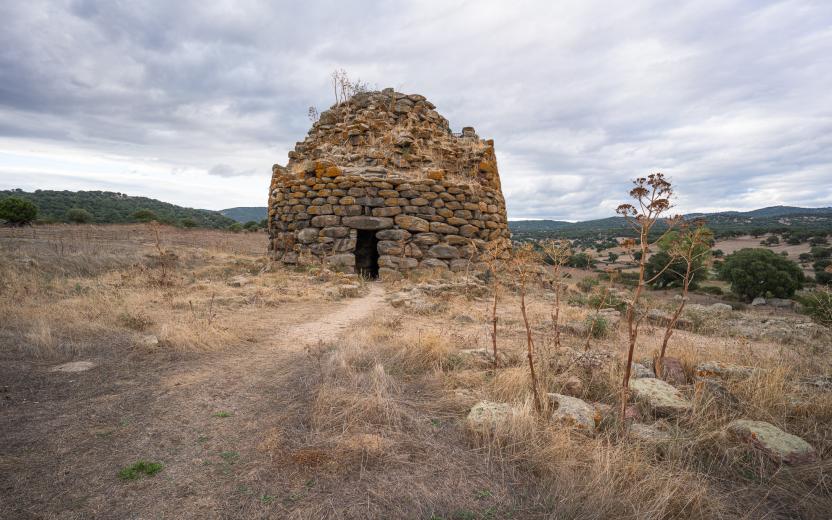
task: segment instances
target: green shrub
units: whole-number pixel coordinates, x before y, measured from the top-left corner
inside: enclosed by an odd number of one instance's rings
[[[590,255],[586,253],[580,252],[582,253],[577,253],[570,256],[567,262],[568,267],[585,268],[592,267],[594,263]]]
[[[17,197],[6,197],[0,201],[0,220],[4,220],[13,225],[21,226],[30,223],[36,219],[38,212],[37,206],[29,200]]]
[[[627,303],[623,300],[613,293],[607,293],[604,299],[604,290],[599,290],[590,295],[587,300],[588,305],[593,308],[613,308],[622,313],[626,311]],[[604,301],[602,303],[602,297]]]
[[[794,295],[795,291],[801,288],[804,281],[804,276],[800,267],[794,262],[775,253],[769,249],[759,248],[745,248],[728,255],[719,270],[720,278],[730,283],[732,292],[746,301],[750,301],[757,297],[764,296],[783,298],[788,298]]]
[[[593,288],[599,284],[598,279],[590,277],[586,277],[577,282],[577,286],[582,292],[589,293]]]
[[[193,219],[189,217],[188,217],[181,219],[181,223],[182,227],[188,228],[192,228],[197,227],[197,222]]]
[[[232,223],[228,228],[228,230],[237,233],[241,232],[243,228],[239,223]]]
[[[832,327],[832,290],[827,288],[804,293],[797,298],[802,305],[802,312],[808,315],[815,321],[828,327]]]
[[[74,223],[88,223],[93,221],[93,215],[88,211],[82,208],[72,208],[67,211],[66,216],[67,221]]]
[[[599,315],[593,315],[587,316],[585,322],[590,333],[593,338],[603,338],[607,336],[609,332],[609,325],[606,319],[602,315],[598,314]]]

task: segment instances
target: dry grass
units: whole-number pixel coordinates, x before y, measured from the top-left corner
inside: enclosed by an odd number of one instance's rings
[[[510,283],[499,306],[498,339],[503,365],[497,369],[462,350],[491,348],[489,300],[462,289],[428,297],[424,314],[387,308],[354,325],[339,338],[292,349],[302,338],[284,337],[289,324],[318,323],[328,312],[351,305],[337,287],[356,280],[319,269],[292,271],[274,267],[257,252],[266,247],[263,235],[230,235],[163,229],[161,245],[139,226],[91,231],[72,227],[35,228],[40,237],[0,237],[0,326],[8,377],[21,367],[34,367],[24,379],[14,380],[6,424],[0,462],[9,477],[2,483],[18,506],[0,504],[0,512],[16,516],[138,516],[325,518],[727,518],[829,518],[832,444],[832,394],[799,384],[802,379],[829,373],[832,361],[825,336],[800,347],[722,334],[718,318],[696,330],[675,332],[668,354],[681,359],[690,378],[695,364],[708,359],[758,367],[753,377],[724,382],[721,391],[691,381],[680,390],[695,403],[692,414],[678,419],[658,419],[641,406],[642,422],[658,422],[670,435],[668,442],[641,442],[626,433],[615,413],[604,415],[595,434],[586,434],[542,420],[532,407],[522,319]],[[579,379],[578,397],[616,410],[625,337],[619,329],[592,341],[588,358],[573,358],[584,349],[585,336],[563,332],[560,350],[553,343],[551,294],[534,286],[527,298],[543,391],[564,393],[566,379]],[[793,467],[777,465],[756,451],[722,436],[724,425],[736,418],[766,420],[809,441],[821,455],[818,462]],[[493,430],[470,432],[464,422],[469,408],[481,399],[511,404],[514,411]],[[84,379],[74,374],[63,380],[41,368],[79,356],[117,365],[113,372],[88,373],[86,386],[65,386]],[[166,464],[159,476],[127,486],[115,477],[118,468],[143,457]],[[661,343],[662,327],[644,326],[634,359],[650,359]],[[562,322],[582,322],[594,311],[583,305],[563,307]],[[417,281],[404,280],[387,289],[406,289]],[[185,507],[172,496],[194,497]],[[158,346],[145,343],[146,336],[158,337]]]

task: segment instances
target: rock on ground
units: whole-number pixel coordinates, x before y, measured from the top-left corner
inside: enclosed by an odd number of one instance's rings
[[[97,365],[95,363],[88,361],[74,361],[55,366],[50,369],[51,372],[80,372],[88,370],[93,368]]]
[[[709,379],[717,377],[723,379],[739,379],[749,377],[757,370],[753,367],[744,366],[716,361],[707,361],[696,364],[695,371],[695,375],[697,379]]]
[[[507,403],[501,403],[486,401],[480,401],[472,407],[466,419],[466,424],[469,429],[476,432],[486,432],[495,430],[508,421],[513,414],[517,411],[515,407]]]
[[[765,453],[775,461],[791,464],[814,461],[816,457],[816,453],[813,447],[801,438],[785,432],[779,428],[767,422],[748,420],[735,420],[727,425],[726,430],[730,436],[748,442]]]
[[[638,399],[644,402],[655,413],[659,415],[674,415],[688,412],[692,406],[691,402],[684,398],[676,388],[662,380],[654,378],[643,378],[631,380],[629,385],[630,389]]]
[[[666,431],[666,425],[662,425],[658,423],[654,424],[634,423],[629,426],[628,433],[632,438],[643,442],[656,444],[669,442],[673,438],[672,434]]]
[[[578,398],[560,394],[550,393],[548,396],[555,409],[551,417],[554,422],[581,430],[590,431],[594,430],[596,426],[596,417],[597,413],[595,407],[584,401]]]

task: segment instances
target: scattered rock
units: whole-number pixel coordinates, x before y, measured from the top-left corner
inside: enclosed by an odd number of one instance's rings
[[[708,307],[712,310],[718,312],[731,312],[733,309],[731,305],[723,303],[713,303]]]
[[[822,391],[832,391],[832,376],[819,376],[812,378],[806,378],[802,379],[799,383],[804,386],[814,389]]]
[[[572,375],[570,376],[562,377],[555,380],[555,384],[560,386],[560,392],[567,395],[575,397],[582,395],[584,386],[582,380],[576,376]]]
[[[157,336],[153,335],[146,335],[139,338],[138,345],[145,348],[155,348],[159,346],[159,340]]]
[[[232,287],[242,287],[249,284],[251,282],[250,278],[244,275],[233,276],[228,282],[228,285]]]
[[[655,413],[659,415],[673,415],[686,413],[691,409],[692,405],[687,399],[685,399],[677,389],[666,382],[662,380],[654,378],[641,378],[630,381],[629,387],[637,398],[642,401]]]
[[[767,305],[777,308],[791,308],[795,302],[789,299],[775,298],[771,298],[766,301]]]
[[[678,358],[672,357],[665,357],[662,362],[661,373],[661,378],[666,381],[674,385],[682,385],[687,383],[687,379],[682,362]]]
[[[723,379],[739,379],[749,377],[757,370],[753,367],[743,366],[727,363],[715,361],[705,361],[696,365],[694,373],[697,379],[710,379],[715,377]]]
[[[653,368],[644,364],[640,363],[633,362],[631,367],[631,371],[630,375],[631,379],[650,378],[655,378],[655,374]]]
[[[666,327],[672,320],[672,315],[657,309],[651,309],[646,316],[647,320],[655,325],[664,326]],[[690,329],[692,326],[692,321],[680,316],[676,321],[673,328],[678,329]]]
[[[50,372],[66,372],[70,373],[87,371],[97,366],[95,363],[88,361],[74,361],[55,366],[50,369]]]
[[[813,447],[800,437],[787,433],[768,422],[748,420],[735,420],[728,424],[726,428],[728,435],[751,444],[765,453],[775,461],[790,464],[815,461],[816,453]]]
[[[476,432],[486,432],[495,430],[505,423],[513,414],[517,412],[517,409],[508,403],[501,403],[486,401],[480,401],[472,407],[466,419],[466,424],[469,429]]]
[[[347,285],[342,285],[338,286],[338,292],[341,297],[349,298],[356,297],[360,296],[361,292],[361,285],[357,284],[349,284]]]
[[[552,404],[555,409],[551,417],[554,422],[581,430],[590,431],[594,430],[596,426],[596,410],[593,406],[578,398],[573,397],[561,394],[549,393],[548,396]]]
[[[652,424],[634,423],[629,426],[628,433],[632,438],[645,443],[658,444],[667,443],[673,439],[673,435],[667,431],[667,427],[666,423],[660,422]]]
[[[754,306],[758,306],[765,305],[766,303],[766,299],[762,297],[757,297],[752,300],[751,305]]]

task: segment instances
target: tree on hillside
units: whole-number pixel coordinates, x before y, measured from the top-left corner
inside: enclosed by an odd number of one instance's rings
[[[138,221],[143,222],[149,222],[157,219],[157,215],[153,211],[146,209],[139,209],[132,214],[132,218]]]
[[[84,209],[80,208],[72,208],[66,212],[66,217],[67,221],[74,223],[88,223],[93,221],[93,215],[88,211]]]
[[[28,224],[35,220],[38,214],[38,209],[36,205],[30,201],[19,197],[6,197],[0,201],[0,220],[4,220],[12,225],[20,226]]]
[[[737,251],[727,256],[719,271],[720,278],[730,283],[732,292],[746,301],[750,301],[757,297],[766,296],[782,298],[788,298],[794,295],[795,291],[801,288],[804,280],[803,271],[796,263],[765,248],[746,248]]]
[[[681,287],[687,283],[689,289],[697,289],[700,282],[707,279],[707,263],[711,255],[710,250],[713,243],[713,232],[705,227],[703,222],[699,221],[693,226],[686,226],[682,230],[669,232],[658,244],[660,251],[650,256],[645,268],[645,277],[652,280],[651,287],[658,289],[663,289],[675,287]],[[688,251],[692,240],[696,240],[692,250]],[[686,283],[686,274],[690,271],[688,278]]]

